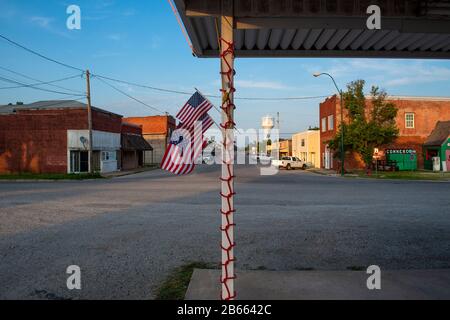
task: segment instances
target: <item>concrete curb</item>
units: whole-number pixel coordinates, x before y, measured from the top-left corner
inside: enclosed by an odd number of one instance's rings
[[[144,172],[156,170],[160,168],[158,165],[157,167],[153,167],[139,170],[133,171],[126,171],[109,174],[102,175],[102,177],[110,179],[113,178],[125,176],[131,175]]]
[[[363,271],[244,271],[236,270],[237,278],[235,283],[238,300],[371,300],[417,300],[440,299],[450,299],[450,269],[430,269],[426,270],[381,270],[380,280],[381,290],[367,289],[367,280],[370,275]],[[220,292],[220,270],[195,269],[185,296],[185,300],[218,300]]]

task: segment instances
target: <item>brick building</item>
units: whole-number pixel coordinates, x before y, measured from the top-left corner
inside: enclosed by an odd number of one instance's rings
[[[450,98],[416,97],[400,97],[392,96],[387,99],[394,103],[398,109],[398,114],[396,120],[397,127],[399,128],[399,136],[394,143],[384,146],[379,146],[380,156],[384,158],[384,150],[407,149],[416,151],[418,163],[418,168],[424,168],[424,157],[423,144],[435,127],[438,121],[450,120]],[[334,159],[332,151],[328,147],[328,142],[335,136],[340,124],[341,111],[340,100],[337,95],[328,98],[320,104],[319,119],[320,123],[321,157],[321,168],[334,169],[338,168],[338,159]],[[345,165],[347,170],[364,167],[363,161],[355,154],[350,155],[346,154]],[[346,110],[344,110],[344,122],[348,118]],[[370,97],[367,97],[367,102],[370,103]]]
[[[124,118],[125,122],[142,126],[142,134],[146,141],[152,146],[153,150],[152,152],[145,152],[145,164],[160,164],[172,133],[176,126],[176,121],[172,116],[168,115],[162,116],[131,117]]]
[[[41,101],[29,104],[0,106],[0,173],[26,172],[43,173],[71,173],[88,172],[89,168],[88,149],[89,145],[88,114],[86,104],[71,100],[56,100],[52,101]],[[122,116],[92,106],[93,170],[101,172],[110,172],[120,169],[120,157],[122,122]]]
[[[142,128],[141,126],[125,122],[122,122],[121,133],[121,150],[120,163],[119,167],[124,170],[128,170],[133,169],[144,166],[145,162],[145,153],[152,155],[153,147],[142,137]]]
[[[280,158],[286,156],[292,156],[292,140],[290,139],[285,139],[281,138],[277,141],[274,141],[271,146],[267,146],[267,152],[270,153],[272,149],[273,150],[278,150],[278,153]]]

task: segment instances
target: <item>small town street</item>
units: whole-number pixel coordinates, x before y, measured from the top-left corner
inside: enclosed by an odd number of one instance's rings
[[[0,299],[28,298],[33,299],[154,299],[155,290],[172,269],[191,261],[220,262],[219,167],[202,165],[192,175],[178,177],[159,169],[121,177],[88,181],[22,182],[0,181]],[[260,176],[257,166],[236,166],[236,263],[237,269],[297,270],[341,270],[358,269],[373,264],[379,265],[382,270],[450,268],[450,220],[448,215],[450,182],[376,180],[325,176],[299,170],[279,172],[276,176]],[[69,291],[66,286],[66,267],[74,264],[81,267],[82,289]]]

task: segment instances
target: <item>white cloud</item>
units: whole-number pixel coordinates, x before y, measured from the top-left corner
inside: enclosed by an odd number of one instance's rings
[[[124,54],[117,52],[97,52],[92,55],[92,57],[96,59],[101,58],[106,58],[122,56]]]
[[[427,61],[403,60],[358,59],[342,61],[333,61],[331,66],[320,71],[328,72],[332,75],[340,82],[348,82],[361,77],[371,83],[384,87],[389,87],[404,86],[446,81],[450,81],[450,68],[442,66],[437,66]],[[311,71],[311,67],[307,67],[307,71]]]
[[[122,12],[122,15],[127,17],[132,16],[134,16],[136,14],[136,10],[132,8],[130,8]]]
[[[53,19],[48,17],[38,16],[33,16],[31,17],[30,18],[30,22],[42,28],[49,28],[51,23]]]
[[[123,36],[121,34],[115,33],[116,34],[111,34],[107,35],[107,39],[115,41],[119,41],[122,40]]]
[[[235,86],[237,87],[255,89],[266,89],[279,90],[283,90],[292,89],[292,88],[280,82],[274,81],[270,81],[248,80],[236,80],[235,82]],[[220,85],[220,81],[216,79],[215,83],[216,85]]]
[[[114,0],[103,0],[105,1],[101,1],[97,3],[97,8],[107,8],[112,6],[116,3],[115,2]]]
[[[70,38],[70,36],[66,29],[61,30],[53,25],[54,19],[54,18],[42,16],[32,16],[26,18],[28,22],[51,33],[61,36]]]

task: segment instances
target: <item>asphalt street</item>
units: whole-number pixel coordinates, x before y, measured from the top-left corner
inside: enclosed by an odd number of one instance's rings
[[[219,167],[202,165],[193,175],[180,177],[158,170],[110,179],[86,181],[34,182],[0,182],[0,299],[152,299],[158,286],[173,269],[189,261],[220,262]],[[260,176],[257,166],[238,166],[236,172],[236,246],[237,269],[298,270],[349,270],[375,264],[386,270],[450,268],[450,182],[372,180],[323,176],[303,171],[282,171],[274,176]],[[66,267],[77,264],[81,268],[82,290],[68,290],[66,286]]]

